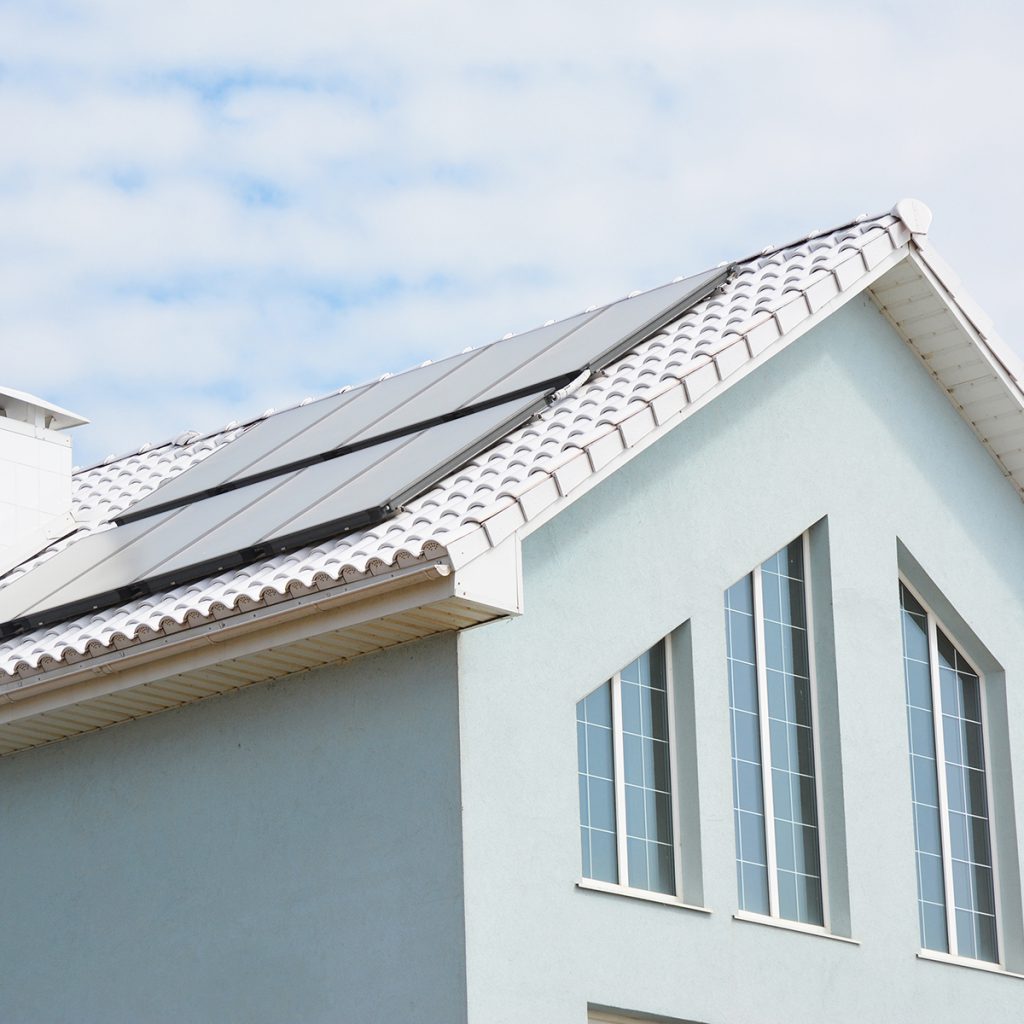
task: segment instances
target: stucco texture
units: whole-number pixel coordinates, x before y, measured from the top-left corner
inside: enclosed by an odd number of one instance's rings
[[[523,543],[525,615],[463,632],[459,642],[469,1020],[475,1024],[584,1023],[589,1003],[668,1018],[722,1024],[851,1024],[865,1020],[1007,1024],[1020,1020],[1024,980],[919,959],[914,848],[898,597],[899,539],[1005,670],[1009,748],[1019,756],[1023,739],[1024,509],[1013,488],[925,370],[866,296],[850,303],[579,500]],[[829,806],[829,863],[848,895],[849,920],[837,923],[858,945],[737,920],[723,594],[726,588],[799,534],[827,517],[835,661],[818,675],[833,675],[838,736],[822,753],[823,769],[844,807]],[[686,621],[692,646],[703,901],[711,915],[575,888],[580,873],[574,708],[581,697]],[[997,807],[1005,850],[1002,883],[1008,966],[1021,970],[1020,902],[1011,807]],[[992,767],[1004,794],[1013,788],[1009,750]],[[680,837],[684,849],[699,839],[691,832]]]
[[[0,861],[4,866],[3,927],[0,931],[0,1019],[7,1024],[176,1024],[330,1022],[463,1022],[464,1003],[455,642],[451,635],[218,698],[0,761]]]

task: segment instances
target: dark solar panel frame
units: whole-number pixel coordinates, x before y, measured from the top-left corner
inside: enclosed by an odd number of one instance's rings
[[[477,400],[428,418],[246,475],[242,474],[164,502],[153,501],[116,519],[117,528],[83,539],[0,592],[0,640],[7,640],[32,630],[156,594],[382,523],[399,511],[402,504],[418,496],[542,410],[554,394],[584,374],[601,369],[656,332],[720,286],[733,268],[725,267],[645,294],[631,310],[625,309],[634,299],[618,302],[583,318],[546,349],[500,380],[519,387],[496,394],[497,384],[477,392]],[[474,422],[485,425],[404,476],[385,491],[375,490],[368,505],[343,501],[346,489],[361,473],[329,489],[303,509],[288,515],[276,530],[262,530],[247,543],[206,558],[177,557],[198,547],[205,536],[244,520],[247,509],[262,497],[260,484],[280,483],[265,490],[268,495],[284,486],[298,486],[305,472],[337,459],[341,469],[346,458],[379,446],[386,459],[389,446],[399,453],[438,430],[454,432],[463,419],[469,427]],[[165,558],[152,551],[156,571],[140,573],[96,592],[48,605],[55,597],[74,592],[73,580],[92,578],[92,570],[119,556],[132,563],[127,551],[174,520],[180,511],[225,504],[220,499],[235,492],[242,503],[233,514],[214,516],[211,529],[184,533],[180,547]],[[80,573],[64,573],[74,578],[64,587],[59,587],[62,563],[87,561],[90,548],[105,549],[114,534],[123,542]],[[539,359],[541,366],[566,365],[565,355],[577,357],[570,368],[538,381],[524,372]],[[596,324],[609,314],[616,340],[588,348],[589,342],[607,340],[609,334]],[[568,339],[572,339],[561,353],[543,358]],[[328,517],[309,521],[313,509]],[[58,587],[44,594],[47,578]],[[636,312],[649,311],[638,324]],[[185,520],[202,520],[201,516],[185,515]],[[325,420],[330,411],[312,422]],[[88,543],[105,537],[101,544]]]

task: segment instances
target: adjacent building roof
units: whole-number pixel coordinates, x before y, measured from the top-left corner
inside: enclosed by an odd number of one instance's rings
[[[899,333],[916,351],[1019,491],[1024,492],[1024,369],[932,249],[926,234],[931,214],[912,199],[881,216],[861,219],[737,262],[726,282],[599,371],[567,387],[534,416],[426,490],[385,522],[115,607],[41,629],[0,645],[0,701],[68,666],[84,664],[111,651],[129,652],[212,622],[228,625],[235,616],[372,581],[402,567],[439,564],[454,574],[513,535],[532,528],[851,298],[867,290]],[[1,591],[61,550],[105,529],[147,495],[256,428],[257,420],[202,436],[193,434],[75,473],[76,532],[0,579]]]

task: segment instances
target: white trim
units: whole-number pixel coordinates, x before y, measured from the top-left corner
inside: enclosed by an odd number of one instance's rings
[[[817,839],[819,862],[819,878],[823,927],[828,931],[830,924],[827,861],[825,843],[825,811],[821,772],[822,763],[819,728],[820,719],[818,696],[818,684],[816,668],[810,540],[810,529],[802,534],[803,557],[805,634],[806,638],[811,707],[812,749],[814,760],[814,775],[817,821]]]
[[[927,612],[926,621],[928,636],[929,665],[932,711],[932,725],[939,807],[941,854],[944,888],[947,941],[950,953],[954,955],[958,953],[956,931],[954,885],[952,867],[948,790],[943,730],[943,718],[941,698],[941,684],[938,666],[937,631],[934,616]]]
[[[624,735],[622,717],[621,671],[614,673],[608,681],[610,689],[616,848],[618,883],[608,883],[594,879],[584,879],[591,884],[586,887],[628,894],[647,894],[656,901],[688,906],[682,902],[682,869],[678,803],[678,780],[676,766],[676,746],[673,693],[674,685],[672,670],[670,637],[667,636],[640,654],[638,659],[661,646],[663,654],[665,671],[667,735],[670,774],[669,778],[671,811],[674,896],[631,887],[629,881],[628,833],[627,827],[624,758]]]
[[[950,272],[930,242],[916,244],[910,251],[911,262],[955,318],[959,326],[989,365],[993,372],[1010,394],[1020,395],[1022,390],[1018,373],[1024,369],[1018,356],[993,329],[990,320],[965,291],[950,280]],[[1006,365],[1009,361],[1016,365]]]
[[[152,671],[153,679],[183,671],[172,659],[197,648],[210,656],[199,659],[202,664],[213,664],[225,659],[228,655],[211,653],[214,648],[224,652],[237,641],[246,652],[265,649],[273,643],[265,631],[296,619],[338,609],[355,601],[371,601],[374,597],[387,593],[390,601],[394,590],[427,581],[444,596],[454,596],[452,571],[446,557],[442,556],[350,582],[271,602],[247,612],[236,612],[224,618],[206,621],[194,626],[183,625],[178,629],[132,645],[124,649],[114,649],[92,657],[86,654],[58,667],[0,681],[0,722],[4,721],[2,705],[100,677],[107,678],[128,668],[137,669],[145,663],[158,659],[168,660]],[[379,608],[367,612],[353,612],[360,622],[383,615]],[[83,698],[74,694],[63,703],[76,703]],[[318,624],[308,635],[327,631]],[[261,639],[251,640],[249,633],[257,633]]]
[[[921,960],[947,964],[1004,976],[1024,980],[1024,974],[1015,973],[1007,970],[999,964],[946,954],[936,951],[923,949],[915,954],[917,959]]]
[[[739,910],[733,914],[733,919],[738,921],[768,926],[801,933],[859,946],[861,941],[852,938],[831,933],[827,928],[775,916],[762,915],[747,911]]]
[[[754,569],[752,575],[752,607],[755,643],[755,667],[758,701],[758,716],[761,762],[763,813],[766,853],[766,866],[769,902],[769,910],[772,916],[779,916],[779,904],[771,754],[766,658],[763,615],[763,587],[761,562]]]
[[[775,836],[775,816],[764,622],[762,561],[751,570],[755,652],[755,670],[757,685],[759,738],[761,745],[761,767],[769,906],[770,915],[773,919],[790,920],[780,917],[778,870]],[[827,881],[824,840],[824,807],[820,775],[821,762],[818,723],[817,682],[813,652],[813,613],[811,601],[809,530],[805,530],[794,540],[801,540],[803,556],[803,591],[805,634],[808,652],[808,676],[811,700],[811,722],[816,812],[817,818],[816,826],[819,862],[819,881],[821,896],[822,926],[809,926],[829,932],[830,920],[828,912]],[[792,541],[778,551],[788,551]]]
[[[975,672],[979,678],[982,726],[982,742],[986,781],[986,796],[988,812],[988,833],[991,863],[993,891],[993,904],[995,916],[997,949],[1000,967],[1004,965],[1004,951],[1003,916],[998,909],[1001,891],[999,862],[994,821],[995,809],[993,785],[993,774],[990,763],[989,724],[988,702],[986,693],[985,676],[979,672]],[[964,656],[973,669],[973,665],[968,658]]]
[[[668,718],[668,736],[671,796],[670,802],[672,815],[675,892],[680,899],[683,893],[682,850],[679,809],[678,749],[676,743],[676,723],[675,680],[671,638],[671,634],[663,640],[666,690],[666,711]]]
[[[939,811],[946,910],[948,953],[925,949],[918,952],[920,957],[1009,974],[1004,967],[1004,945],[1000,896],[998,856],[995,840],[992,768],[990,761],[989,722],[985,676],[956,640],[954,635],[939,618],[929,604],[903,573],[898,573],[898,579],[925,611],[928,626],[929,668],[932,699],[932,721],[935,740],[936,774],[940,804]],[[959,956],[955,914],[955,896],[952,871],[952,858],[949,828],[949,809],[944,740],[942,725],[941,685],[937,646],[937,630],[941,629],[978,679],[982,721],[982,738],[988,817],[988,839],[991,864],[998,961],[994,962]]]
[[[364,587],[306,595],[308,603],[298,598],[243,614],[248,629],[241,629],[237,618],[212,622],[155,640],[145,654],[134,647],[68,666],[66,672],[49,674],[0,687],[0,725],[6,724],[178,674],[348,627],[374,621],[398,612],[415,609],[452,597],[451,571],[445,564],[429,563],[373,580],[359,581]]]
[[[865,292],[912,252],[909,238],[896,247],[877,265],[863,273],[824,304],[788,330],[779,334],[764,350],[760,349],[745,362],[692,401],[685,396],[678,411],[659,421],[655,428],[597,469],[588,466],[585,477],[573,486],[570,491],[528,517],[518,529],[519,536],[524,538],[537,530],[566,507],[620,468],[626,462],[659,440],[674,427],[713,401],[724,391],[745,378],[748,374],[822,322],[853,298]],[[670,391],[681,389],[688,376],[711,364],[701,362],[680,376],[677,381],[651,396],[647,403],[649,407]],[[740,346],[749,352],[750,347],[745,333],[714,353],[719,356],[726,347]],[[753,333],[763,326],[763,320],[748,326],[748,333]],[[844,263],[863,258],[858,249]],[[798,293],[794,298],[805,302],[805,293]],[[828,273],[834,278],[834,269]]]
[[[582,877],[575,882],[577,888],[595,891],[672,906],[708,915],[713,912],[708,908],[687,903],[677,896],[673,896],[650,890],[639,889],[625,885],[605,882],[601,880]]]
[[[620,885],[628,885],[629,873],[624,774],[624,746],[622,726],[621,681],[620,672],[615,672],[610,681],[611,699],[613,765],[613,785],[615,812],[615,831],[617,862],[617,874]]]

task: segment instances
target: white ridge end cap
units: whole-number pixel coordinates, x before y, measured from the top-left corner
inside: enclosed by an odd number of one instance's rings
[[[895,216],[899,217],[913,234],[927,234],[932,220],[932,213],[928,206],[918,199],[906,198],[897,202],[892,211]]]

